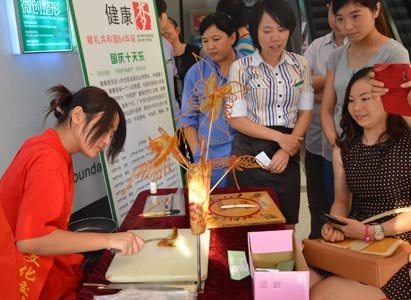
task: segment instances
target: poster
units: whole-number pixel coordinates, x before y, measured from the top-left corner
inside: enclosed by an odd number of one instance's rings
[[[20,51],[24,53],[43,52],[68,51],[72,50],[69,16],[67,4],[67,0],[15,0],[18,23],[20,46]]]
[[[108,196],[113,215],[118,223],[122,222],[140,191],[149,188],[149,181],[144,179],[134,181],[130,189],[122,195],[136,166],[142,162],[152,159],[153,155],[148,148],[149,143],[148,138],[154,138],[160,135],[158,128],[162,128],[172,136],[174,129],[172,111],[160,36],[158,28],[158,20],[155,9],[154,0],[139,1],[123,0],[112,0],[108,1],[96,0],[70,0],[73,21],[79,47],[80,57],[86,84],[102,88],[118,101],[125,114],[127,122],[127,136],[124,149],[116,159],[113,164],[109,164],[105,154],[101,155]],[[176,163],[172,162],[173,166],[171,172],[157,182],[157,187],[182,187],[180,168]]]

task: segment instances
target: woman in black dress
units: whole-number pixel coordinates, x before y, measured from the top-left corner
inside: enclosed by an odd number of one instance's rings
[[[411,242],[411,213],[403,213],[386,217],[379,220],[378,224],[366,225],[360,222],[374,215],[393,209],[411,206],[411,132],[409,127],[402,117],[388,114],[384,110],[381,98],[372,93],[372,87],[369,81],[369,74],[373,68],[365,68],[356,73],[349,82],[342,110],[341,128],[343,132],[337,143],[338,147],[333,150],[333,158],[335,198],[330,212],[347,225],[334,228],[329,224],[325,224],[322,229],[322,238],[328,241],[340,241],[347,237],[356,239],[373,240],[378,240],[386,236],[398,238]],[[411,299],[410,262],[398,272],[381,289],[337,276],[320,272],[312,272],[310,280],[311,284],[310,299],[387,299],[396,300]]]

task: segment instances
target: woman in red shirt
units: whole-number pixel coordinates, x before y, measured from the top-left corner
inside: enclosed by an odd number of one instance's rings
[[[73,168],[71,156],[77,152],[94,159],[103,149],[107,149],[107,154],[110,161],[120,152],[124,144],[126,135],[126,123],[124,115],[118,103],[103,90],[96,87],[86,87],[73,94],[61,84],[48,90],[53,98],[46,116],[53,113],[57,119],[56,128],[49,128],[40,135],[29,138],[22,146],[3,175],[0,182],[0,245],[3,253],[0,257],[0,268],[3,274],[0,283],[2,298],[11,300],[18,299],[75,299],[77,287],[81,278],[81,265],[83,256],[75,253],[114,248],[120,250],[122,255],[131,255],[140,251],[144,244],[143,240],[134,234],[126,232],[116,233],[93,233],[68,231],[68,223],[70,218],[73,198],[74,184]]]

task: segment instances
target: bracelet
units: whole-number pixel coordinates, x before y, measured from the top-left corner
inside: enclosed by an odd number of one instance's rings
[[[369,234],[369,226],[371,225],[367,224],[365,226],[365,232],[364,241],[368,242],[371,241],[371,238]]]

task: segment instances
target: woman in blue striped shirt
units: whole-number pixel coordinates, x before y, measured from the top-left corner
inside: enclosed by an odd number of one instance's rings
[[[229,81],[239,81],[243,86],[245,90],[241,95],[236,95],[228,105],[233,107],[228,117],[230,126],[237,130],[233,143],[232,155],[257,155],[263,151],[267,154],[270,161],[260,169],[246,169],[241,172],[236,172],[236,178],[240,186],[261,186],[274,188],[280,204],[280,208],[286,219],[286,227],[293,230],[298,220],[300,197],[300,178],[299,151],[303,137],[312,119],[313,93],[310,70],[307,60],[302,56],[285,50],[289,38],[296,26],[296,20],[291,6],[284,0],[259,0],[254,5],[250,13],[250,22],[249,27],[254,46],[258,50],[253,54],[245,57],[233,63],[230,69]],[[232,177],[229,183],[234,184]]]

